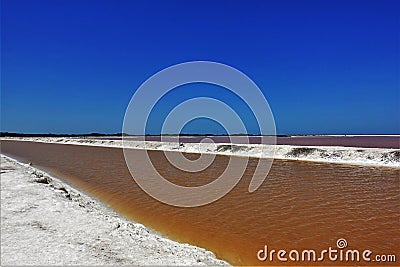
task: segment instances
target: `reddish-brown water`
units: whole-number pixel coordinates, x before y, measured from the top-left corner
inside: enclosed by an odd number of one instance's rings
[[[251,159],[243,178],[229,194],[215,202],[201,207],[191,208],[179,208],[160,203],[143,192],[130,176],[121,149],[113,148],[11,141],[1,141],[2,153],[26,162],[31,162],[36,166],[62,178],[77,187],[98,198],[129,218],[142,223],[174,239],[207,248],[215,252],[217,256],[237,265],[263,264],[268,265],[290,264],[297,265],[324,264],[331,265],[354,264],[354,262],[331,262],[326,259],[321,262],[300,262],[258,261],[256,253],[266,245],[271,249],[299,250],[310,249],[321,251],[329,247],[336,248],[336,239],[343,238],[347,239],[349,249],[370,250],[375,254],[396,254],[399,258],[400,236],[400,170],[395,168],[371,167],[282,160],[275,160],[268,178],[258,190],[253,193],[246,191],[258,160]],[[175,183],[190,186],[208,183],[218,176],[227,164],[229,156],[217,156],[215,162],[207,169],[199,173],[186,173],[171,166],[160,151],[148,151],[159,172]],[[360,261],[358,265],[378,263]],[[189,158],[198,156],[187,154]],[[386,265],[396,265],[392,262]]]

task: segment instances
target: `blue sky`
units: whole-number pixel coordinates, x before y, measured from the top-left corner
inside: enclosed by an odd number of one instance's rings
[[[400,134],[399,44],[400,30],[400,1],[337,0],[331,1],[141,1],[15,0],[1,0],[1,61],[1,131],[43,133],[57,133],[120,132],[125,110],[133,93],[147,78],[166,67],[191,60],[207,60],[220,62],[237,68],[253,79],[263,92],[274,114],[278,134]],[[203,120],[185,127],[188,132],[220,131],[220,125]],[[235,105],[248,123],[250,132],[255,130],[244,106]],[[179,100],[180,96],[173,94],[170,103]],[[159,126],[155,123],[151,130],[156,132]],[[168,104],[159,108],[164,111]]]

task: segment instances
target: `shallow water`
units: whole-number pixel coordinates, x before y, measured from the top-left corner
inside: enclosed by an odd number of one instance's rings
[[[254,264],[274,265],[285,264],[301,265],[324,264],[331,265],[354,264],[350,262],[331,262],[326,259],[321,262],[282,263],[276,260],[261,262],[257,259],[257,252],[266,245],[271,249],[299,250],[310,249],[320,251],[329,247],[336,248],[336,239],[343,238],[347,239],[349,249],[370,250],[375,254],[396,254],[399,258],[400,236],[400,169],[392,168],[360,166],[281,160],[275,160],[267,179],[259,189],[252,194],[246,190],[259,159],[251,159],[247,167],[244,177],[230,193],[214,203],[194,208],[179,208],[160,203],[149,196],[141,190],[131,177],[124,160],[122,149],[116,148],[10,141],[2,141],[1,146],[3,154],[28,162],[57,176],[93,195],[129,218],[142,223],[172,238],[210,249],[220,257],[235,265]],[[181,185],[192,186],[208,183],[217,177],[224,169],[229,160],[229,156],[217,156],[215,162],[207,169],[199,173],[187,173],[179,170],[169,164],[161,151],[149,151],[149,155],[159,171],[169,180]],[[187,154],[187,158],[198,158],[193,154]],[[358,265],[369,264],[361,261]],[[377,263],[369,262],[372,266]]]

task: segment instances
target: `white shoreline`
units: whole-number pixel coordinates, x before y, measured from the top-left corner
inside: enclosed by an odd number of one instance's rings
[[[140,141],[124,141],[124,146],[128,148],[166,151],[175,151],[191,153],[201,153],[240,156],[260,158],[269,158],[304,161],[359,165],[400,168],[400,149],[371,148],[351,147],[329,146],[304,146],[282,145],[276,145],[274,151],[272,146],[256,144],[235,144],[233,145],[225,143],[217,144],[211,143],[186,143],[182,145],[176,142]],[[7,140],[30,141],[48,143],[54,143],[95,146],[112,147],[122,147],[123,143],[121,140],[109,140],[49,137],[22,137],[12,138],[1,138],[0,140]],[[226,150],[221,151],[221,146],[225,146]]]
[[[217,259],[213,253],[202,248],[197,247],[172,241],[150,230],[141,224],[130,221],[104,205],[99,201],[81,192],[62,181],[42,171],[1,154],[1,265],[114,265],[229,265],[225,262]]]

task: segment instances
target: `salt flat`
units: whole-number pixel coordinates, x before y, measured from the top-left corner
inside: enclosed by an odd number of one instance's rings
[[[1,265],[130,265],[228,265],[226,262],[216,259],[213,253],[197,247],[172,241],[152,231],[140,224],[127,220],[96,200],[84,194],[55,178],[43,172],[2,155],[1,160]]]
[[[58,137],[3,137],[0,140],[12,140],[67,144],[114,147],[124,147],[138,149],[169,151],[174,151],[190,153],[201,153],[240,156],[260,158],[269,158],[333,163],[361,165],[395,167],[400,168],[400,149],[374,148],[347,147],[337,146],[305,146],[283,145],[246,144],[210,143],[185,143],[173,142],[116,140]]]

